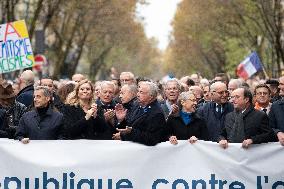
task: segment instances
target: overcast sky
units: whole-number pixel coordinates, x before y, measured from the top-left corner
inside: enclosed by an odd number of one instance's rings
[[[144,21],[146,34],[150,39],[150,37],[154,37],[158,39],[159,43],[158,47],[162,50],[163,50],[167,47],[169,40],[169,35],[172,28],[170,24],[172,20],[174,17],[177,6],[177,4],[182,0],[148,0],[149,4],[149,5],[142,6],[138,6],[137,9],[138,14],[146,19]]]

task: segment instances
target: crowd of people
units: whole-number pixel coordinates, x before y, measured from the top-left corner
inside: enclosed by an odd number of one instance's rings
[[[202,77],[198,74],[194,74],[180,78],[165,78],[159,81],[153,81],[146,78],[136,77],[130,72],[122,72],[119,77],[104,81],[91,82],[82,74],[74,74],[71,80],[56,81],[49,77],[43,77],[36,81],[32,70],[23,71],[15,82],[8,81],[1,79],[0,84],[0,137],[18,140],[25,144],[33,140],[68,140],[81,139],[104,140],[116,140],[131,141],[150,146],[169,140],[171,144],[178,144],[178,140],[187,140],[192,144],[199,140],[204,140],[218,143],[223,148],[227,148],[229,143],[242,143],[242,148],[247,148],[252,144],[257,144],[271,142],[280,142],[284,147],[284,76],[277,79],[262,80],[257,78],[245,81],[241,79],[228,79],[226,74],[219,73],[211,80]]]

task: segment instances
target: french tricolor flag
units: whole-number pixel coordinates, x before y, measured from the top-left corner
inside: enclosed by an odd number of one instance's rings
[[[246,60],[244,60],[238,65],[237,70],[237,75],[242,78],[247,79],[251,77],[251,76],[257,72],[263,70],[261,62],[256,52],[252,52],[249,56],[244,59]]]

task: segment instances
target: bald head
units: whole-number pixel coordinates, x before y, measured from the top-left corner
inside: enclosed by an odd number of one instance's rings
[[[197,86],[192,86],[189,88],[189,92],[190,90],[195,96],[198,102],[202,97],[203,99],[203,91],[201,87]]]
[[[27,70],[23,72],[22,73],[20,76],[21,83],[20,87],[21,89],[29,85],[33,85],[34,83],[34,74],[31,70]]]
[[[212,92],[213,91],[217,91],[215,90],[227,88],[226,86],[227,85],[222,82],[219,81],[214,83],[210,86],[210,91]]]
[[[213,83],[210,87],[211,97],[214,102],[219,104],[223,104],[227,102],[228,98],[228,93],[226,84],[222,82],[217,82]]]
[[[72,81],[74,81],[78,83],[83,80],[87,78],[83,75],[81,74],[74,74],[72,77]]]

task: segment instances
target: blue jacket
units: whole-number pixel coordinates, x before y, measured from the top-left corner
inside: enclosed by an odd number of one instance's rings
[[[32,106],[33,102],[33,101],[34,86],[30,85],[26,87],[21,90],[18,94],[16,98],[16,102],[17,101],[23,104],[28,108]]]
[[[217,142],[221,134],[224,127],[225,115],[233,111],[234,109],[233,105],[232,104],[228,102],[223,105],[223,111],[220,117],[216,111],[216,103],[212,102],[207,102],[207,103],[200,107],[197,111],[197,113],[206,121],[207,129],[208,127],[209,140],[215,142]]]
[[[32,140],[54,140],[63,138],[63,116],[61,113],[54,111],[50,106],[46,113],[42,120],[41,120],[37,110],[33,110],[28,112],[23,115],[17,128],[16,133],[16,139],[20,140],[24,138],[28,138]]]
[[[273,129],[276,132],[274,133],[280,132],[278,131],[284,132],[284,99],[282,99],[277,101],[272,104],[271,109],[269,113],[269,124]]]

